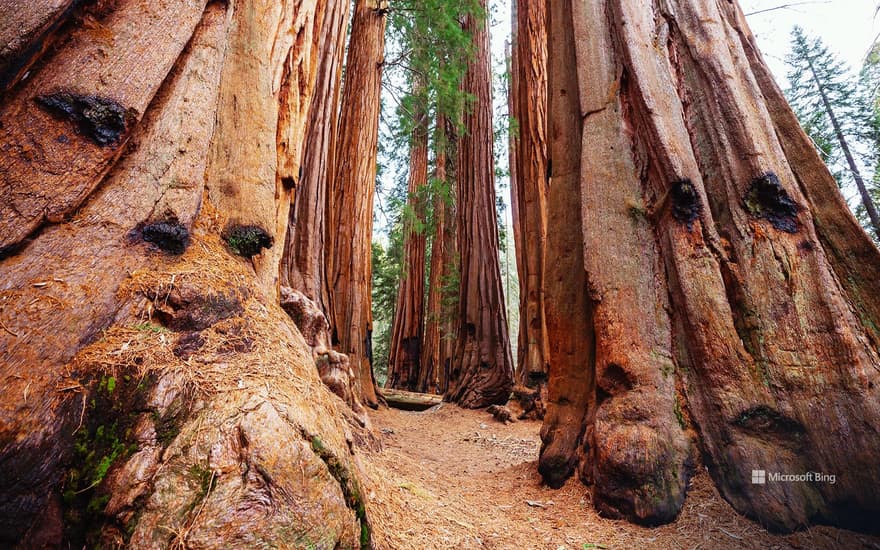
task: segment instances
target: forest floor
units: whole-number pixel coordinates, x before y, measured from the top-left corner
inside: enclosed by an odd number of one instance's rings
[[[684,508],[676,522],[656,528],[644,528],[622,521],[600,518],[592,506],[589,488],[571,478],[562,489],[553,490],[542,485],[537,469],[540,421],[519,421],[505,426],[483,411],[464,410],[447,403],[423,412],[407,412],[389,408],[370,413],[374,428],[381,437],[384,450],[371,452],[364,463],[372,483],[370,498],[376,504],[371,511],[375,547],[382,549],[537,549],[562,550],[650,548],[680,549],[755,548],[769,549],[880,548],[880,538],[822,526],[785,536],[769,534],[763,527],[737,514],[717,493],[705,470],[694,477]]]

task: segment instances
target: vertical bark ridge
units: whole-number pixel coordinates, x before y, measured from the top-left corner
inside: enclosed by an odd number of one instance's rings
[[[315,47],[318,54],[316,83],[314,97],[308,114],[306,136],[303,147],[302,178],[297,174],[292,175],[293,198],[288,225],[284,260],[282,266],[282,283],[301,292],[317,304],[329,318],[330,306],[325,256],[328,214],[328,191],[333,173],[332,163],[335,155],[338,129],[339,102],[346,32],[349,16],[349,2],[332,1],[328,3],[321,20],[320,32],[316,33],[317,43]]]
[[[737,5],[681,0],[654,3],[651,10],[629,0],[607,0],[572,6],[584,136],[581,164],[585,265],[595,308],[597,421],[581,429],[596,447],[589,468],[596,485],[595,501],[601,511],[649,522],[670,520],[680,509],[688,452],[684,434],[670,419],[679,407],[672,370],[677,374],[711,472],[724,496],[740,511],[775,529],[790,530],[818,521],[865,528],[880,504],[863,489],[872,485],[869,462],[878,452],[880,362],[870,329],[874,304],[847,303],[868,287],[849,278],[860,257],[871,256],[864,233],[846,244],[827,234],[822,222],[854,232],[854,222],[838,198],[825,205],[813,205],[809,193],[829,198],[831,183],[827,170],[804,171],[821,161],[803,137],[755,50]],[[756,485],[750,482],[752,469],[773,472],[846,472],[846,482]],[[628,456],[646,447],[656,454],[646,470]],[[641,310],[639,319],[627,319],[624,312]],[[622,210],[628,210],[633,222],[625,224]],[[670,318],[663,300],[668,291]]]
[[[577,75],[571,68],[576,65],[574,23],[571,15],[572,0],[548,3],[548,159],[552,167],[547,198],[547,217],[555,221],[547,233],[547,257],[555,260],[546,264],[545,314],[551,367],[548,378],[546,411],[541,431],[542,445],[539,460],[539,470],[545,482],[552,487],[560,487],[573,473],[589,451],[590,445],[585,443],[585,437],[591,437],[595,411],[595,338],[592,323],[592,309],[584,265],[584,241],[580,177],[581,165],[580,151],[582,130]]]
[[[745,411],[731,410],[723,419],[734,427],[736,448],[716,449],[714,455],[732,454],[730,464],[719,464],[722,489],[736,506],[776,527],[789,528],[805,525],[811,518],[857,523],[863,519],[835,510],[833,504],[845,494],[868,511],[879,504],[863,497],[857,486],[870,481],[856,474],[865,468],[864,457],[877,452],[877,444],[870,442],[880,419],[871,380],[877,377],[878,355],[866,341],[858,319],[853,315],[817,236],[812,215],[791,168],[801,159],[786,157],[765,104],[746,102],[744,98],[763,97],[739,36],[719,7],[711,5],[673,3],[684,85],[691,90],[715,88],[714,96],[689,97],[685,114],[693,133],[693,151],[711,197],[727,197],[727,201],[709,202],[721,235],[727,240],[735,299],[732,304],[743,341],[756,362],[764,398]],[[853,471],[845,485],[797,484],[762,490],[746,480],[750,467],[788,471]],[[761,434],[751,433],[744,414],[757,408],[772,419],[773,429]],[[782,222],[766,213],[785,199],[794,205]],[[707,42],[702,21],[713,21],[719,38]],[[813,404],[831,399],[838,404],[836,412]],[[717,399],[719,388],[701,384],[699,388]],[[787,513],[777,520],[767,513],[785,507]],[[699,420],[703,426],[722,426],[720,421]],[[773,187],[758,198],[755,192],[758,186]],[[775,445],[772,454],[765,449],[769,439]],[[739,473],[723,472],[733,469],[734,460]],[[778,204],[767,204],[768,197]]]
[[[58,387],[78,386],[66,367],[80,347],[99,339],[102,330],[110,326],[122,305],[117,298],[118,289],[128,275],[149,265],[166,266],[178,257],[149,252],[149,242],[132,247],[131,238],[139,241],[136,224],[150,218],[154,210],[169,194],[176,194],[175,213],[191,223],[194,215],[183,210],[187,205],[195,211],[203,191],[205,160],[214,126],[215,110],[228,24],[227,9],[211,3],[188,46],[155,97],[133,136],[138,146],[121,160],[70,223],[47,227],[24,253],[3,260],[4,279],[0,291],[4,306],[0,321],[7,330],[0,331],[0,376],[5,381],[0,402],[0,457],[4,474],[19,482],[4,486],[0,502],[0,541],[5,545],[24,541],[24,546],[39,546],[61,524],[60,483],[71,455],[72,438],[87,398],[86,388],[59,393]],[[32,284],[48,278],[53,282],[42,287]],[[178,151],[182,143],[188,144],[185,151]],[[33,523],[26,539],[21,538]]]
[[[876,321],[880,316],[880,296],[876,291],[875,281],[880,280],[880,265],[877,248],[852,214],[827,167],[818,156],[811,154],[814,148],[812,142],[804,132],[763,60],[738,6],[730,6],[725,9],[738,34],[773,123],[780,143],[787,157],[801,159],[796,163],[792,163],[791,168],[812,213],[816,230],[832,266],[848,296],[848,301],[861,321],[864,329],[876,349],[880,347],[880,325]]]
[[[639,148],[631,142],[631,129],[622,115],[628,109],[620,91],[626,86],[627,74],[614,48],[618,39],[611,24],[617,20],[614,2],[591,2],[578,19],[587,22],[576,48],[578,65],[589,66],[591,72],[579,75],[580,113],[584,113],[580,180],[581,184],[585,266],[592,300],[592,319],[595,342],[596,411],[592,437],[592,462],[582,467],[597,486],[593,497],[600,512],[649,524],[673,520],[683,503],[687,477],[688,444],[674,415],[675,397],[670,321],[665,307],[666,289],[656,276],[660,261],[651,226],[646,216],[641,177],[646,168],[640,162]]]
[[[433,206],[434,232],[431,241],[431,253],[427,305],[424,318],[425,325],[420,374],[417,385],[418,392],[437,393],[440,389],[440,379],[443,369],[443,293],[444,275],[449,253],[445,237],[448,230],[448,212],[451,205],[447,205],[447,197],[438,192],[434,195]],[[446,167],[447,159],[446,118],[438,115],[434,141],[434,178],[445,186],[447,182],[447,172]]]
[[[313,63],[312,34],[314,27],[314,0],[288,0],[279,5],[269,1],[243,4],[234,8],[229,50],[221,82],[218,122],[207,171],[208,195],[223,217],[223,236],[232,251],[250,260],[265,292],[278,298],[279,267],[283,246],[275,246],[277,240],[283,244],[289,212],[289,201],[276,202],[276,197],[290,195],[281,181],[298,172],[300,139],[304,130],[303,111],[311,97],[315,68]],[[254,144],[253,148],[237,146],[241,141]],[[267,103],[267,96],[275,100]]]

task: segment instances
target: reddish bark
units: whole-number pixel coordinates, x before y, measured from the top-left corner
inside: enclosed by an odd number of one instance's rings
[[[0,202],[0,256],[12,252],[23,244],[24,239],[47,222],[58,223],[68,218],[93,190],[124,149],[131,132],[187,42],[204,9],[205,1],[176,0],[168,5],[136,1],[125,2],[93,26],[76,29],[60,48],[47,61],[55,70],[40,71],[10,94],[0,110],[0,124],[5,130],[0,137],[0,178],[5,183]],[[141,45],[159,34],[167,38],[144,50]],[[130,26],[131,19],[141,20],[142,25]]]
[[[357,390],[364,404],[375,407],[379,404],[375,379],[372,369],[371,240],[381,82],[387,2],[383,0],[357,0],[355,7],[347,58],[339,130],[330,201],[330,245],[328,251],[334,342],[340,351],[351,356],[358,381]]]
[[[782,99],[756,49],[737,5],[680,0],[650,8],[631,0],[600,0],[553,7],[549,36],[569,42],[568,55],[550,54],[551,134],[582,145],[579,170],[581,218],[594,344],[585,369],[595,374],[595,390],[587,376],[577,383],[553,362],[548,420],[566,408],[552,396],[554,387],[577,386],[585,394],[584,421],[566,427],[558,421],[545,421],[545,431],[575,442],[582,432],[583,448],[555,445],[558,437],[546,438],[541,465],[564,466],[579,461],[583,478],[595,484],[593,500],[602,513],[648,523],[671,520],[680,510],[693,445],[686,436],[687,418],[721,493],[741,512],[775,529],[790,530],[818,521],[869,529],[880,508],[871,462],[878,453],[880,370],[876,339],[878,297],[856,270],[876,271],[880,254],[834,194],[833,181]],[[792,473],[811,471],[837,473],[846,479],[833,484],[752,484],[751,470]],[[552,108],[558,82],[576,79],[579,117]],[[549,219],[558,170],[554,153]],[[552,286],[566,287],[548,274],[548,306]],[[541,471],[550,481],[563,471],[552,468]]]
[[[0,94],[10,88],[25,75],[30,67],[46,50],[51,44],[56,31],[73,13],[77,3],[73,0],[38,0],[30,2],[22,2],[15,0],[1,0],[0,11],[4,16],[0,23]]]
[[[441,393],[441,379],[445,357],[443,353],[444,345],[443,332],[444,318],[442,289],[447,266],[450,260],[446,236],[449,231],[449,214],[451,207],[442,193],[436,193],[433,202],[434,232],[431,243],[431,254],[428,290],[428,300],[425,315],[424,342],[421,359],[421,368],[417,385],[418,391],[426,393]],[[438,182],[447,182],[447,141],[445,128],[446,124],[445,117],[438,117],[435,142],[434,177]]]
[[[343,1],[330,1],[324,11],[317,43],[317,76],[314,97],[308,115],[304,145],[301,177],[297,174],[292,179],[293,195],[282,266],[282,283],[295,289],[316,303],[322,312],[329,316],[330,307],[325,255],[327,236],[327,218],[328,191],[333,173],[332,163],[336,150],[342,70],[350,3]]]
[[[228,193],[217,200],[218,152],[241,148],[240,156],[275,167],[279,155],[298,148],[314,70],[310,60],[315,2],[257,0],[227,9],[227,3],[193,4],[118,2],[109,7],[115,46],[80,31],[66,44],[81,45],[81,53],[112,52],[114,56],[93,55],[85,65],[58,63],[71,59],[63,49],[46,59],[16,93],[48,79],[76,81],[84,74],[105,74],[93,81],[106,97],[143,99],[145,112],[126,129],[131,138],[114,159],[82,153],[86,139],[73,138],[70,121],[49,118],[30,128],[31,115],[10,119],[0,129],[3,142],[42,129],[75,152],[80,172],[98,177],[70,219],[45,227],[13,255],[0,259],[0,380],[0,462],[6,483],[0,488],[0,545],[7,547],[245,547],[258,540],[275,547],[306,539],[328,547],[353,547],[370,538],[365,505],[344,421],[345,407],[321,385],[304,342],[251,262],[240,259],[219,236],[230,219],[260,215],[270,220],[290,202],[286,194],[239,209]],[[57,169],[48,155],[30,157],[31,168],[12,162],[5,165],[15,179]],[[231,164],[228,180],[243,181],[250,164]],[[241,125],[237,108],[259,115],[252,129]],[[273,190],[277,174],[273,169],[258,184]],[[100,110],[100,102],[84,106]]]
[[[474,408],[507,402],[513,383],[513,371],[498,254],[498,235],[495,204],[490,54],[488,29],[485,22],[469,15],[465,22],[465,30],[473,35],[475,51],[466,71],[462,88],[474,98],[474,103],[464,116],[465,133],[460,139],[457,150],[457,235],[460,258],[460,285],[455,347],[445,399],[466,407]]]
[[[514,233],[519,236],[518,258],[520,293],[520,324],[517,375],[518,383],[532,387],[542,386],[547,378],[549,352],[545,326],[544,301],[544,253],[546,245],[547,221],[546,209],[547,175],[546,113],[547,107],[547,44],[545,3],[519,0],[516,11],[516,32],[512,84],[516,92],[512,94],[513,114],[517,122],[517,131],[511,176],[512,203],[516,205],[514,221]]]
[[[386,387],[416,391],[421,373],[422,340],[424,323],[425,267],[426,235],[416,224],[424,225],[425,217],[422,194],[428,182],[428,132],[426,115],[423,111],[417,114],[411,139],[407,205],[414,220],[405,220],[403,274],[400,283],[393,322]]]

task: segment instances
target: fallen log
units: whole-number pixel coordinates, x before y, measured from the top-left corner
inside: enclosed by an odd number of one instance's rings
[[[441,403],[442,399],[442,395],[420,393],[391,389],[382,389],[381,393],[389,406],[397,409],[411,411],[423,411]]]

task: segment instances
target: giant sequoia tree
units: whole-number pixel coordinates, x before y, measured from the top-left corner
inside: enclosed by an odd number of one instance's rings
[[[330,245],[328,254],[334,340],[340,351],[349,355],[357,380],[357,391],[364,403],[374,407],[379,404],[372,367],[371,254],[371,242],[381,84],[387,0],[357,0],[355,6],[348,52],[330,203]]]
[[[465,19],[465,28],[472,35],[475,50],[465,73],[462,88],[474,98],[473,104],[464,115],[464,132],[457,145],[456,201],[458,250],[460,255],[460,279],[455,351],[451,364],[446,398],[466,407],[477,407],[506,402],[512,386],[513,372],[498,254],[498,233],[495,210],[493,139],[489,33],[484,16],[470,14]]]
[[[551,156],[549,257],[557,257],[576,239],[583,254],[582,279],[547,271],[547,321],[553,354],[540,469],[546,480],[556,485],[578,467],[581,478],[595,484],[594,503],[604,513],[648,523],[670,520],[680,510],[694,450],[699,447],[722,494],[737,510],[775,529],[793,529],[815,521],[870,528],[880,509],[876,461],[880,448],[880,293],[880,254],[846,207],[831,176],[792,113],[766,67],[736,3],[683,0],[650,4],[629,0],[551,3],[549,72]],[[822,472],[837,474],[837,483],[751,484],[752,469],[784,473]],[[559,302],[560,297],[589,296],[588,302]],[[584,326],[576,345],[569,329]]]
[[[314,81],[313,44],[324,3],[311,1],[149,2],[122,0],[89,11],[55,10],[65,2],[16,3],[23,8],[3,15],[16,18],[24,45],[3,49],[5,68],[33,65],[30,76],[9,90],[0,109],[0,178],[2,182],[0,316],[0,545],[45,546],[220,547],[257,545],[352,547],[369,542],[370,533],[352,452],[345,440],[345,406],[323,388],[300,335],[278,305],[276,281],[290,198],[285,182],[297,178],[299,148]],[[59,27],[54,48],[46,50],[44,36]]]

